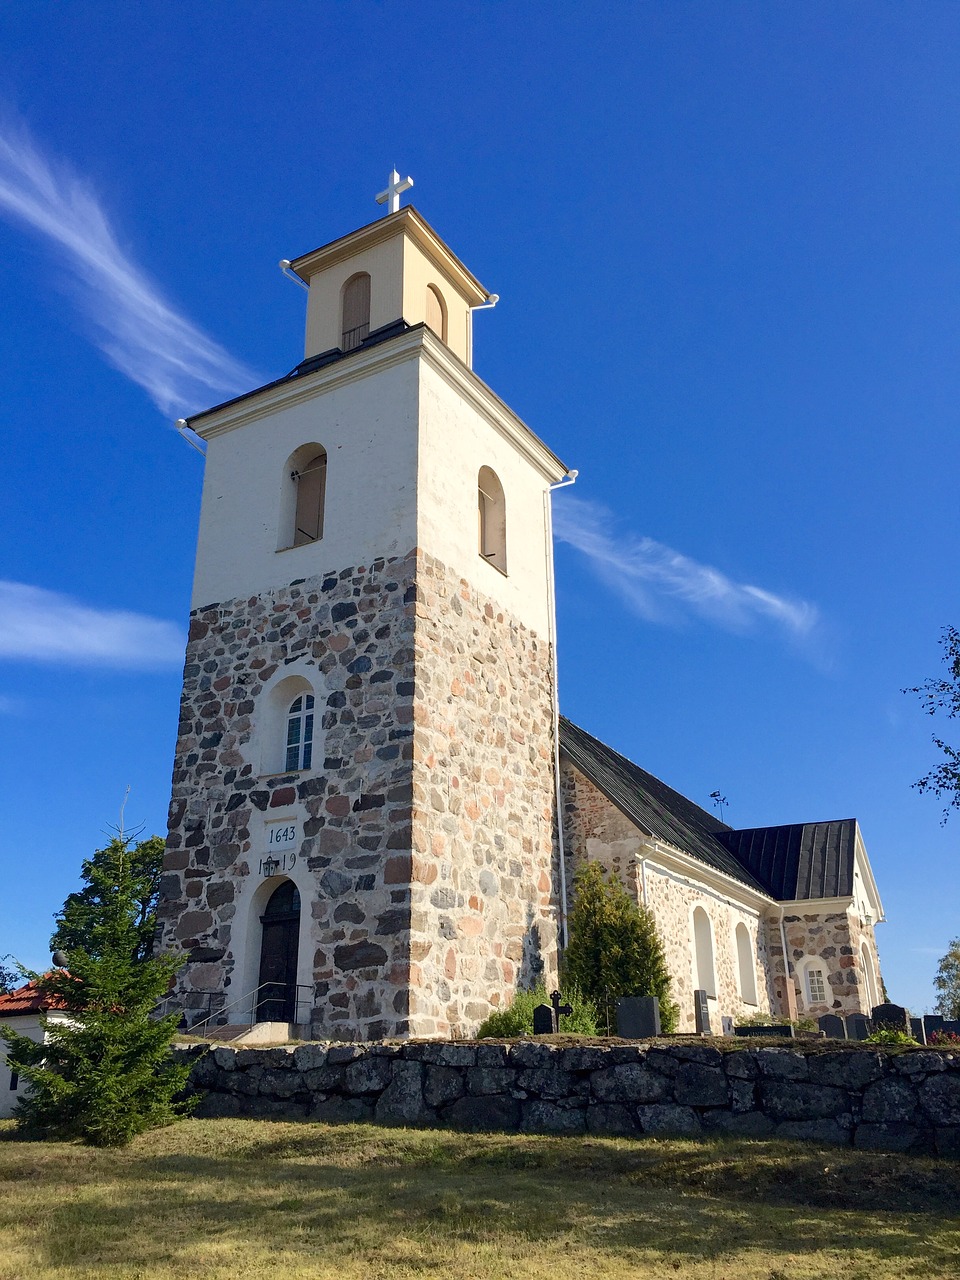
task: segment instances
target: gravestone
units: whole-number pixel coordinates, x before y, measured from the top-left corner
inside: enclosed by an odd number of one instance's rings
[[[874,1007],[872,1011],[872,1021],[875,1029],[911,1033],[910,1017],[908,1011],[903,1007],[890,1003],[885,1003]]]
[[[911,1033],[918,1042],[925,1045],[927,1041],[923,1020],[924,1019],[911,1017],[910,1020]]]
[[[785,1024],[753,1025],[745,1026],[739,1026],[735,1028],[735,1035],[739,1037],[749,1037],[753,1036],[768,1037],[795,1038],[795,1029],[790,1023]]]
[[[828,1038],[847,1039],[847,1031],[843,1020],[840,1016],[832,1014],[828,1014],[821,1016],[818,1020],[818,1027]]]
[[[661,1036],[661,1027],[658,997],[652,996],[644,997],[619,997],[616,1002],[616,1017],[617,1035],[623,1038],[636,1039]]]
[[[561,1003],[562,998],[559,991],[557,990],[551,993],[550,998],[554,1019],[554,1032],[559,1031],[559,1021],[561,1016],[570,1016],[573,1011],[571,1005],[565,1005]]]
[[[694,994],[696,1034],[707,1035],[712,1034],[711,1030],[709,1008],[707,992],[702,989],[695,989]]]
[[[732,1016],[724,1015],[721,1018],[721,1034],[724,1036],[732,1036],[734,1033],[734,1021]]]
[[[533,1017],[533,1030],[535,1035],[554,1034],[554,1013],[551,1005],[539,1005],[534,1008]]]
[[[948,1034],[960,1035],[960,1020],[945,1019],[941,1029]]]
[[[945,1018],[941,1015],[935,1015],[927,1014],[923,1016],[923,1021],[926,1037],[926,1041],[929,1043],[933,1033],[944,1029]]]
[[[856,1013],[848,1015],[845,1020],[848,1039],[862,1041],[873,1032],[873,1024],[870,1018],[863,1014]]]

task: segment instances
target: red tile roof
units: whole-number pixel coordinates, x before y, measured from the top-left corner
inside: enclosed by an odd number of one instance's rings
[[[53,1009],[65,1008],[63,1001],[58,997],[41,992],[36,982],[31,981],[16,991],[0,996],[0,1018],[14,1016]]]

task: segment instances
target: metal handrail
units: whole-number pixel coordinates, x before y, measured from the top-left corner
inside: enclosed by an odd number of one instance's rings
[[[277,982],[265,982],[211,1013],[205,1018],[191,1025],[186,1029],[192,1034],[196,1034],[198,1029],[205,1026],[216,1018],[221,1020],[219,1025],[226,1025],[224,1015],[249,1001],[250,1018],[238,1020],[244,1025],[255,1025],[257,1010],[263,1002],[260,994],[267,988],[280,988],[283,992],[292,989],[297,993],[294,997],[294,1022],[302,1021],[298,1016],[302,998],[299,993],[305,991],[312,993],[312,987],[307,984],[289,984]]]

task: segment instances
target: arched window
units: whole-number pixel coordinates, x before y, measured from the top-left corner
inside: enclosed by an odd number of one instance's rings
[[[705,991],[708,996],[716,997],[716,985],[712,929],[708,915],[702,907],[697,907],[693,914],[693,924],[695,955],[695,972],[697,988]]]
[[[287,716],[286,733],[285,771],[307,770],[311,767],[312,758],[315,698],[310,694],[301,694],[292,703]]]
[[[740,989],[741,997],[745,1003],[757,1005],[756,971],[749,931],[744,923],[740,922],[736,925],[735,934]]]
[[[481,556],[506,575],[507,570],[506,551],[506,524],[504,491],[498,478],[491,468],[485,466],[480,469],[478,479],[478,513],[479,549]]]
[[[296,487],[296,497],[293,546],[298,546],[319,540],[323,532],[327,454],[323,449],[307,459],[303,467],[292,471],[291,477]]]
[[[809,958],[800,962],[797,967],[801,988],[801,993],[804,1005],[808,1010],[817,1005],[827,1005],[830,999],[831,991],[828,980],[827,966],[818,958]]]
[[[441,292],[432,284],[427,286],[426,295],[426,324],[442,341],[447,342],[447,315],[446,308]]]
[[[368,273],[358,273],[350,278],[343,286],[341,312],[341,351],[348,352],[360,346],[369,334],[370,318],[371,278]]]

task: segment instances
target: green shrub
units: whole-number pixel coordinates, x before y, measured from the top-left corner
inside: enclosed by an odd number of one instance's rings
[[[645,906],[638,906],[615,875],[608,879],[599,863],[592,862],[581,868],[575,876],[573,904],[569,919],[570,940],[563,957],[561,974],[568,987],[575,985],[599,1008],[609,1002],[611,1009],[618,996],[655,996],[659,999],[661,1027],[664,1033],[674,1032],[679,1020],[679,1008],[670,998],[671,981],[653,913]]]
[[[551,1003],[545,985],[541,984],[531,990],[518,990],[512,1003],[507,1008],[491,1014],[481,1025],[476,1034],[477,1038],[511,1039],[533,1034],[533,1011],[536,1006]],[[572,1007],[572,1014],[561,1016],[559,1030],[563,1033],[597,1036],[596,1011],[591,1001],[587,1000],[576,986],[570,985],[562,993],[562,1002]]]
[[[918,1046],[919,1042],[906,1032],[893,1029],[879,1029],[864,1038],[864,1043],[912,1046]]]

